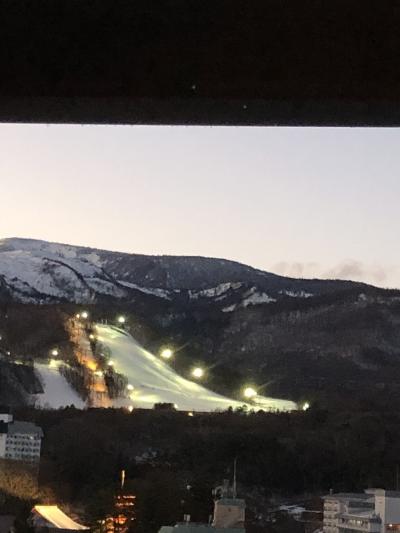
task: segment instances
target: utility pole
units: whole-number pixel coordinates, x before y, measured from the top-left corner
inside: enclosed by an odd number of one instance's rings
[[[233,488],[233,498],[236,499],[237,495],[237,457],[235,457],[234,462],[234,469]]]

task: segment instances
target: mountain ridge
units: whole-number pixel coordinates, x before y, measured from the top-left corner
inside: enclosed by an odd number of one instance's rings
[[[294,296],[301,294],[317,294],[357,287],[371,287],[367,284],[348,280],[328,280],[291,278],[257,269],[245,264],[227,259],[197,256],[150,255],[110,251],[95,248],[56,243],[33,239],[15,238],[0,239],[0,280],[9,288],[16,299],[32,303],[48,303],[52,301],[72,301],[78,303],[93,302],[99,294],[119,299],[128,299],[132,297],[132,291],[147,289],[153,290],[153,296],[172,298],[182,291],[202,291],[218,287],[227,283],[244,283],[250,287],[255,286],[261,293],[271,291],[270,299],[277,299],[282,292]],[[36,271],[36,277],[29,274]]]

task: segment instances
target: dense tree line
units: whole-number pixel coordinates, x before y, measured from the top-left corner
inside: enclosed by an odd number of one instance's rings
[[[24,409],[17,417],[34,421],[43,427],[45,435],[39,484],[46,493],[54,493],[55,500],[85,507],[86,519],[94,522],[110,510],[122,467],[127,471],[127,488],[137,494],[137,528],[147,533],[156,532],[161,524],[172,524],[182,519],[184,513],[191,514],[194,520],[207,520],[212,506],[211,489],[225,478],[231,477],[233,460],[238,457],[239,493],[249,500],[249,526],[272,532],[265,520],[268,513],[268,503],[275,499],[311,494],[318,495],[333,490],[342,491],[361,490],[369,486],[394,488],[396,467],[400,453],[400,416],[396,410],[385,410],[376,405],[372,411],[354,409],[331,411],[317,409],[289,414],[279,414],[232,412],[188,416],[184,413],[165,411],[134,411],[90,409],[82,412],[72,408],[56,411]]]

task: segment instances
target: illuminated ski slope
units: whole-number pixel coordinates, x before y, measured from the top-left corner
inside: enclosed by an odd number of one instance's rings
[[[102,344],[110,349],[115,370],[127,377],[129,384],[135,388],[129,393],[132,406],[143,408],[152,408],[157,402],[166,402],[176,404],[178,410],[209,412],[217,410],[224,410],[230,407],[235,408],[243,406],[244,402],[235,401],[212,392],[197,383],[188,380],[179,375],[165,363],[142,347],[129,335],[113,327],[99,324],[97,328],[99,340]],[[265,397],[257,397],[257,409],[272,410],[292,410],[297,408],[293,402]],[[251,405],[246,405],[251,409],[256,408]]]
[[[36,405],[42,407],[48,407],[56,409],[72,405],[79,409],[85,408],[85,404],[75,391],[70,385],[65,378],[59,371],[60,362],[54,361],[49,364],[35,364],[35,370],[37,373],[42,384],[44,392],[36,396]]]

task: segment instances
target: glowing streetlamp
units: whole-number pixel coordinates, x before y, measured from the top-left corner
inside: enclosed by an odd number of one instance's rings
[[[117,320],[119,324],[123,325],[124,324],[126,323],[126,319],[125,317],[121,315],[122,316],[119,316]]]
[[[81,313],[81,317],[84,319],[87,319],[89,317],[89,313],[85,311]]]
[[[96,338],[94,334],[89,334],[89,339],[91,340],[95,340],[95,338]]]
[[[173,352],[170,348],[166,348],[162,350],[160,354],[162,358],[167,359],[167,360],[171,358],[173,356]]]
[[[59,354],[58,348],[57,350],[56,348],[51,351],[51,355],[54,357],[57,357]]]
[[[198,367],[197,367],[192,370],[192,376],[196,378],[197,379],[201,379],[204,375],[204,370],[202,368]]]
[[[302,407],[303,412],[304,411],[307,411],[310,407],[310,406],[309,402],[305,402]]]
[[[75,318],[79,320],[81,317],[80,313],[77,313],[75,316]]]
[[[243,392],[244,396],[249,399],[251,399],[257,396],[257,392],[254,388],[250,387],[246,387]]]
[[[131,404],[128,408],[128,410],[131,414],[133,412],[134,408]]]

